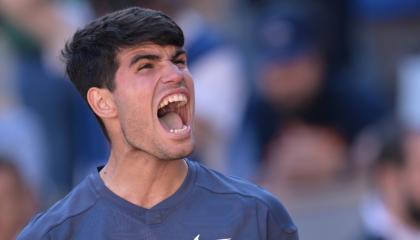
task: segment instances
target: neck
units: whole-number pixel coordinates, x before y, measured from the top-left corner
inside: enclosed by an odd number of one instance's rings
[[[118,153],[112,151],[105,167],[101,170],[100,175],[106,186],[113,192],[122,198],[136,205],[149,209],[166,199],[176,192],[182,184],[188,172],[188,167],[184,159],[174,160],[163,160],[157,159],[143,152],[135,151],[116,154]]]

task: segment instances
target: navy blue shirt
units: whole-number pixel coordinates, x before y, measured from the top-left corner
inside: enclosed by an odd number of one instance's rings
[[[252,240],[256,239],[285,240],[298,240],[297,230],[286,210],[276,198],[266,191],[255,185],[240,179],[225,176],[215,171],[206,168],[195,162],[187,161],[189,167],[187,176],[183,183],[176,193],[150,209],[146,209],[133,204],[121,198],[108,189],[104,184],[97,170],[91,174],[63,199],[46,211],[34,217],[18,236],[17,240],[60,239],[86,239],[90,240],[105,239],[128,240],[163,240],[167,239],[188,240]]]

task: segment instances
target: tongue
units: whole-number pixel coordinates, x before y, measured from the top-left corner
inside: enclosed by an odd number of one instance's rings
[[[180,129],[183,127],[183,123],[181,117],[175,112],[169,112],[160,118],[161,123],[162,123],[167,130],[174,129]]]

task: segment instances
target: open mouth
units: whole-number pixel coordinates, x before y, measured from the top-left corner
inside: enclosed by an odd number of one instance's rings
[[[188,100],[187,96],[181,93],[179,94],[173,94],[168,96],[161,100],[158,111],[157,112],[157,116],[160,122],[164,129],[171,133],[176,134],[180,134],[185,132],[189,130],[188,121],[188,110],[187,106]]]

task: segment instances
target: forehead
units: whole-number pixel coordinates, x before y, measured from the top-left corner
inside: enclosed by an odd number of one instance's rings
[[[173,45],[160,45],[153,43],[152,43],[146,42],[148,43],[144,43],[136,45],[132,47],[120,49],[117,53],[117,59],[120,63],[124,63],[125,61],[129,61],[134,57],[138,55],[154,55],[158,56],[162,58],[171,57],[177,52],[177,50],[183,49],[184,48]]]

